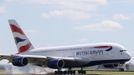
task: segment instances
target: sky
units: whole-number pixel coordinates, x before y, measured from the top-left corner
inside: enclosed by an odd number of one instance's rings
[[[134,0],[0,0],[0,50],[0,54],[13,54],[17,53],[17,49],[12,36],[9,25],[8,24],[8,19],[16,19],[19,24],[23,29],[35,47],[41,47],[56,46],[65,45],[80,44],[93,43],[108,42],[117,43],[123,45],[128,51],[133,58],[134,56],[134,33],[133,35],[134,29]],[[134,58],[130,61],[134,63]]]

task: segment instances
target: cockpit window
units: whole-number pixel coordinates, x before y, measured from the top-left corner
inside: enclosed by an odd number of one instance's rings
[[[120,52],[123,52],[127,50],[125,50],[120,50]]]

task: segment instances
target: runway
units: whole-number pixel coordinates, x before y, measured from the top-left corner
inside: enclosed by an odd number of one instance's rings
[[[84,75],[134,75],[134,72],[130,71],[132,72],[128,71],[130,72],[126,71],[122,72],[118,71],[88,71],[87,74]],[[23,74],[5,74],[7,73],[3,74],[0,73],[0,75],[56,75],[52,73],[46,74],[25,74],[27,73]],[[74,74],[77,75],[81,75],[79,74]],[[66,73],[65,75],[67,75]],[[63,75],[63,74],[62,73],[62,75]],[[69,75],[70,75],[70,74],[69,73]]]

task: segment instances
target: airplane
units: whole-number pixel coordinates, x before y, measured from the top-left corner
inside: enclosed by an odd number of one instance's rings
[[[18,53],[11,55],[1,54],[0,56],[0,60],[5,59],[9,60],[10,63],[12,63],[12,65],[20,67],[27,66],[25,65],[30,64],[43,67],[47,67],[52,69],[56,69],[55,74],[76,74],[76,70],[72,70],[72,68],[80,68],[80,70],[77,70],[77,73],[80,74],[86,74],[86,70],[83,70],[83,68],[92,66],[96,65],[107,64],[111,64],[115,63],[119,64],[123,64],[131,59],[131,57],[128,53],[126,49],[122,46],[118,44],[112,43],[105,43],[87,44],[74,45],[66,46],[53,47],[41,48],[34,48],[34,47],[26,35],[15,20],[13,19],[9,19],[8,21],[17,47],[18,51]],[[68,69],[64,71],[63,70],[63,69]]]

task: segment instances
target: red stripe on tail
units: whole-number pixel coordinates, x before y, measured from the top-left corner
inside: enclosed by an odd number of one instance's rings
[[[24,35],[24,33],[21,29],[16,26],[12,24],[10,24],[12,32],[17,32],[23,35]]]
[[[31,47],[31,43],[27,43],[29,44],[23,46],[19,48],[19,53],[18,54],[26,51]]]

